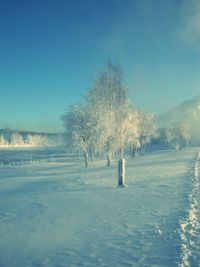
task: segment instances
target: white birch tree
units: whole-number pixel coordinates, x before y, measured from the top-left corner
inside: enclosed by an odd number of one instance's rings
[[[130,108],[128,104],[127,104],[119,109],[118,109],[115,115],[116,117],[115,121],[116,121],[115,129],[116,145],[117,150],[118,148],[119,153],[118,153],[120,158],[123,158],[124,153],[124,149],[127,145],[135,143],[139,136],[139,120],[138,115],[136,111]]]
[[[91,146],[93,149],[98,143],[98,126],[96,118],[95,119],[94,114],[91,110],[91,109],[85,106],[75,105],[73,105],[61,118],[64,123],[64,126],[66,130],[66,134],[67,142],[68,145],[73,147],[76,151],[81,152],[82,152],[84,157],[85,163],[85,168],[89,167],[88,166],[88,157]]]
[[[174,123],[171,127],[172,143],[173,141],[174,146],[180,150],[181,150],[184,145],[185,143],[187,148],[188,147],[188,143],[190,138],[189,128],[187,124],[181,123],[183,124],[178,123]]]
[[[154,122],[154,115],[151,113],[147,112],[143,110],[139,110],[138,112],[139,116],[139,139],[140,149],[140,153],[142,156],[147,145],[152,139],[152,138],[156,137],[157,133],[157,130],[156,126]]]
[[[127,88],[123,86],[123,74],[121,66],[117,63],[113,63],[109,61],[106,66],[105,70],[101,72],[97,79],[94,82],[86,97],[87,103],[90,107],[94,107],[99,115],[98,116],[98,120],[101,127],[101,132],[103,136],[102,140],[106,141],[105,142],[105,146],[107,161],[107,166],[110,166],[111,162],[111,158],[114,150],[115,150],[116,138],[116,118],[117,110],[124,106],[127,101]]]

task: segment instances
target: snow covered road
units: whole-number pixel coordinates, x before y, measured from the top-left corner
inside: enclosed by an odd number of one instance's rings
[[[83,169],[83,163],[59,161],[57,156],[55,162],[52,158],[50,163],[46,161],[40,161],[36,164],[24,164],[17,166],[0,166],[0,267],[48,267],[80,267],[102,267],[144,266],[149,267],[200,266],[200,258],[199,249],[200,245],[199,226],[199,172],[200,160],[196,148],[183,151],[166,151],[149,154],[127,161],[126,182],[129,187],[117,188],[117,165],[115,161],[112,167],[107,168],[104,161],[95,162],[88,170]]]

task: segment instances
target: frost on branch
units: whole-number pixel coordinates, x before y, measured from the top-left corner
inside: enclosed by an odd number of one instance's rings
[[[3,135],[0,135],[0,147],[7,147],[8,146],[8,142],[4,137]]]
[[[140,153],[142,156],[147,145],[153,138],[157,136],[157,130],[156,126],[154,122],[154,115],[151,113],[141,110],[138,111],[139,117],[139,140],[138,138],[140,149]]]
[[[123,159],[124,149],[127,145],[133,144],[138,139],[139,135],[139,130],[138,125],[139,127],[139,121],[138,114],[135,110],[130,108],[128,104],[126,104],[120,109],[116,110],[115,119],[115,134],[116,148],[118,152],[118,157]]]
[[[108,61],[106,65],[105,70],[101,72],[97,78],[93,83],[91,88],[87,94],[86,98],[87,104],[91,107],[95,107],[96,112],[98,119],[98,123],[101,127],[101,139],[105,144],[105,148],[107,160],[107,166],[110,166],[111,160],[112,155],[117,148],[117,138],[120,138],[119,129],[117,129],[119,122],[118,110],[122,110],[124,106],[127,102],[127,88],[123,84],[123,72],[121,67],[119,64]]]
[[[187,148],[190,137],[189,129],[187,124],[181,123],[183,124],[175,123],[171,126],[171,132],[172,140],[171,140],[174,146],[179,149],[181,150],[184,145],[185,143]]]
[[[88,156],[91,149],[95,149],[96,146],[100,144],[98,142],[99,130],[98,132],[99,127],[97,121],[97,120],[92,111],[89,107],[78,105],[74,105],[65,113],[67,114],[63,115],[61,119],[63,120],[66,131],[67,142],[68,146],[72,146],[72,147],[75,151],[82,152],[85,160],[85,166],[87,169],[88,165]]]
[[[22,136],[18,133],[13,133],[11,139],[10,145],[15,147],[19,146],[23,146],[24,144],[24,140]]]

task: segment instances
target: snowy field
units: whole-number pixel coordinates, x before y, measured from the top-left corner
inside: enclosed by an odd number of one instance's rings
[[[182,151],[173,150],[157,152],[133,159],[128,159],[126,163],[127,187],[117,188],[117,165],[115,161],[111,167],[105,167],[105,161],[98,161],[85,170],[83,162],[76,158],[69,157],[62,151],[54,149],[30,149],[0,149],[0,267],[105,267],[121,267],[125,266],[140,267],[147,267],[200,266],[200,238],[199,209],[200,194],[199,176],[200,156],[197,149],[190,149]]]

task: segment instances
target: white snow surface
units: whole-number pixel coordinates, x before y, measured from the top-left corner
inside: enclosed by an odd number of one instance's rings
[[[103,160],[91,163],[89,169],[85,170],[83,162],[76,158],[69,157],[54,148],[53,152],[49,150],[0,150],[0,267],[96,267],[121,267],[125,266],[142,267],[200,266],[200,244],[199,209],[200,193],[199,194],[200,155],[197,148],[180,151],[172,150],[152,153],[133,159],[126,159],[126,187],[121,188],[117,187],[117,162],[115,161],[111,167],[106,167],[106,162]]]

